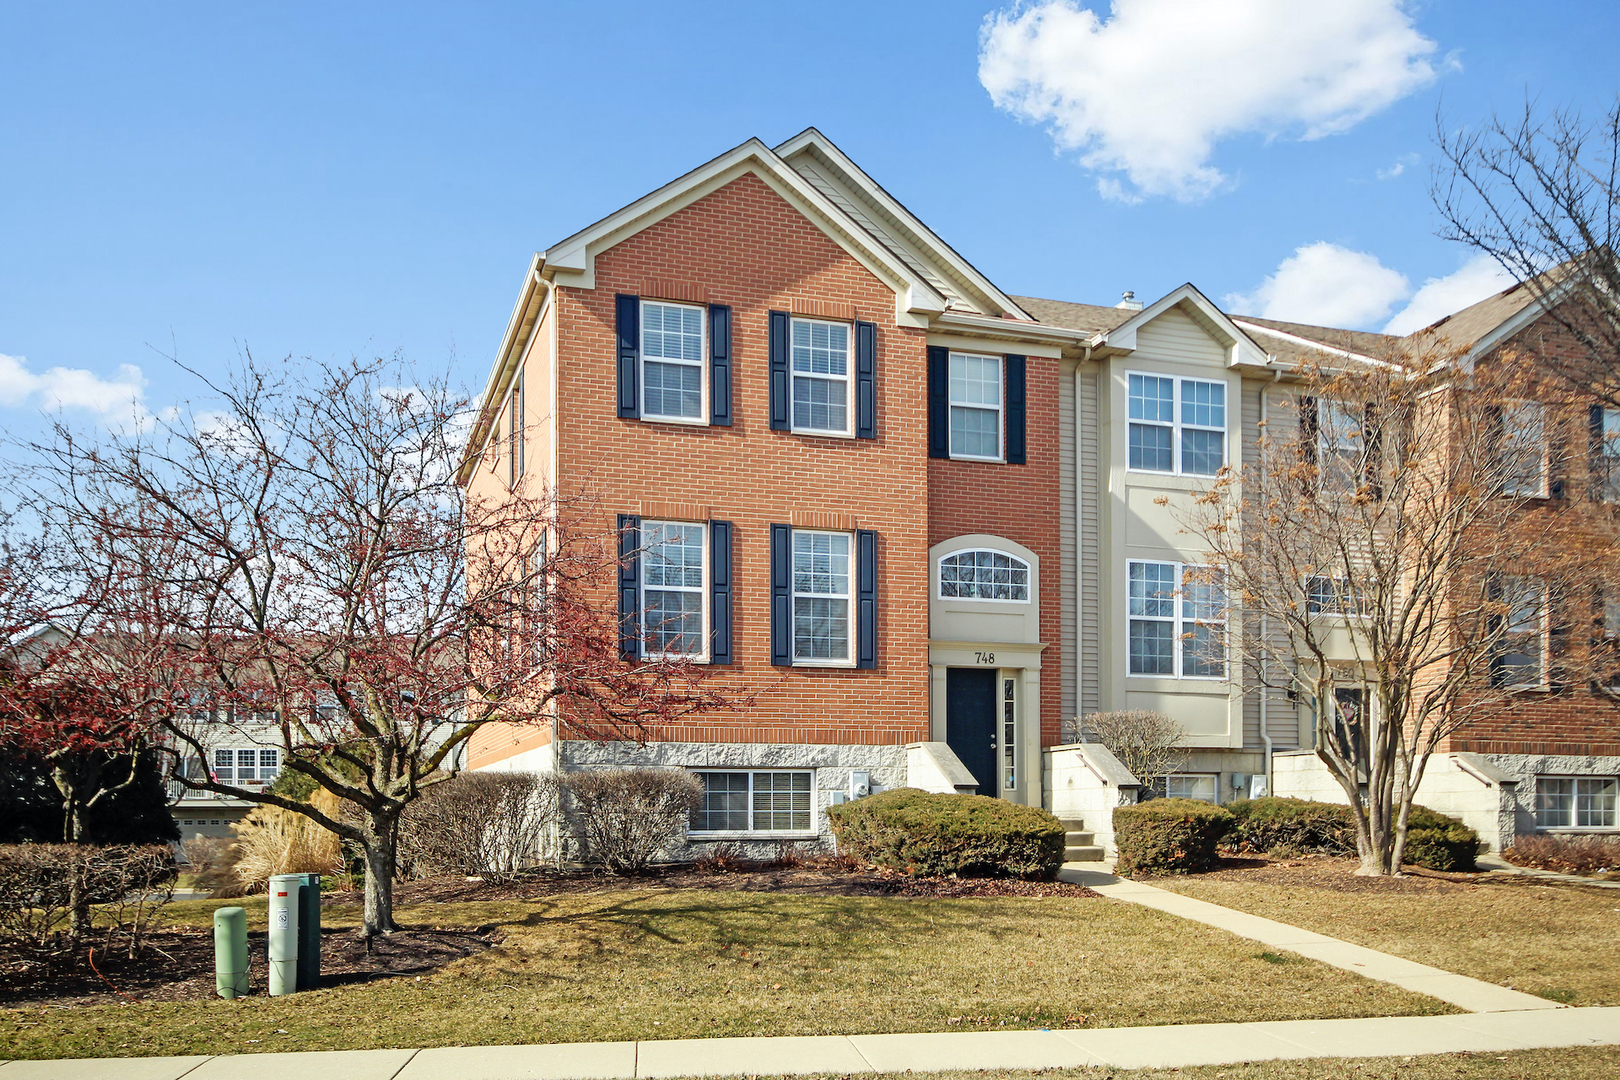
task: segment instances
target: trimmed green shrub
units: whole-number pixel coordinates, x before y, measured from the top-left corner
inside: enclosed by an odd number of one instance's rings
[[[1479,841],[1477,833],[1457,819],[1415,804],[1409,813],[1407,839],[1404,854],[1405,863],[1443,872],[1467,872],[1475,870]]]
[[[1320,854],[1344,857],[1357,857],[1354,819],[1347,805],[1277,797],[1265,797],[1226,804],[1236,823],[1227,838],[1227,845],[1238,851],[1277,854]],[[1409,813],[1405,863],[1442,871],[1468,871],[1474,869],[1478,843],[1477,834],[1456,819],[1416,804]]]
[[[1286,854],[1321,854],[1353,857],[1357,852],[1354,819],[1347,805],[1271,796],[1235,801],[1224,806],[1234,817],[1233,828],[1225,839],[1228,846],[1237,851]]]
[[[1062,865],[1065,831],[1058,819],[1046,810],[979,795],[929,793],[901,787],[828,808],[828,819],[841,853],[916,876],[1009,877],[1031,880],[1051,880]]]
[[[1234,825],[1233,815],[1220,806],[1198,800],[1166,798],[1115,808],[1113,818],[1117,854],[1116,873],[1125,876],[1140,873],[1184,873],[1202,871],[1214,866],[1217,844]]]

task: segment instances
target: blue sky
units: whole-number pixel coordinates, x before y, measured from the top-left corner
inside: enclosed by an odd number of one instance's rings
[[[268,359],[394,352],[480,387],[530,254],[754,134],[773,144],[813,123],[1008,292],[1110,304],[1127,288],[1148,299],[1190,280],[1216,299],[1271,316],[1383,328],[1431,278],[1428,306],[1493,288],[1492,278],[1438,238],[1425,187],[1437,107],[1456,125],[1521,107],[1526,93],[1597,112],[1614,97],[1620,4],[1577,0],[1535,6],[1489,0],[1336,0],[1333,6],[1270,0],[1127,0],[1008,8],[991,0],[894,3],[763,4],[330,3],[266,5],[0,2],[0,425],[25,436],[51,407],[84,424],[116,424],[194,393],[163,353],[207,372],[229,363],[243,346]],[[1317,8],[1333,8],[1336,25],[1313,25]]]

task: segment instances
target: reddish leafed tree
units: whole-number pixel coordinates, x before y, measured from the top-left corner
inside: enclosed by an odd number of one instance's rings
[[[87,448],[61,436],[47,449],[52,501],[137,586],[121,590],[127,623],[161,627],[168,650],[162,665],[181,683],[217,698],[201,721],[179,713],[163,719],[177,755],[206,762],[210,726],[229,725],[279,751],[282,765],[338,796],[355,812],[333,816],[271,790],[197,769],[177,769],[182,784],[303,812],[365,853],[365,935],[393,930],[392,891],[400,814],[427,788],[453,775],[470,736],[485,724],[551,725],[555,733],[642,740],[649,727],[687,713],[734,707],[738,699],[706,678],[706,669],[678,659],[625,660],[613,598],[617,538],[592,532],[590,498],[558,495],[533,476],[492,502],[476,500],[457,480],[469,406],[440,383],[422,384],[398,361],[266,368],[249,358],[226,384],[207,383],[218,404],[209,411],[185,411],[147,431]]]

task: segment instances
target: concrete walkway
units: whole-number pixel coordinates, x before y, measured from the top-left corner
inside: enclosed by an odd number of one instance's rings
[[[1373,979],[1437,998],[1473,1013],[1488,1013],[1566,1008],[1549,1000],[1487,982],[1463,976],[1265,918],[1248,914],[1071,863],[1060,871],[1058,880],[1085,885],[1111,899],[1137,904],[1209,925],[1245,938],[1282,949]]]
[[[15,1061],[0,1065],[0,1080],[589,1080],[626,1080],[721,1075],[857,1074],[989,1069],[1041,1069],[1092,1066],[1172,1068],[1268,1060],[1498,1052],[1575,1046],[1620,1045],[1620,1008],[1579,1008],[1551,1012],[1504,1012],[1482,1015],[1286,1021],[1050,1031],[1015,1031],[766,1038],[738,1038],[518,1046],[248,1054],[231,1056]]]

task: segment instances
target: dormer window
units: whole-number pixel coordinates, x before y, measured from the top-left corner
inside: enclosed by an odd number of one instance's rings
[[[1030,601],[1030,566],[1015,556],[996,550],[983,549],[958,552],[942,557],[939,562],[939,595],[941,599],[957,599],[1026,602]]]

